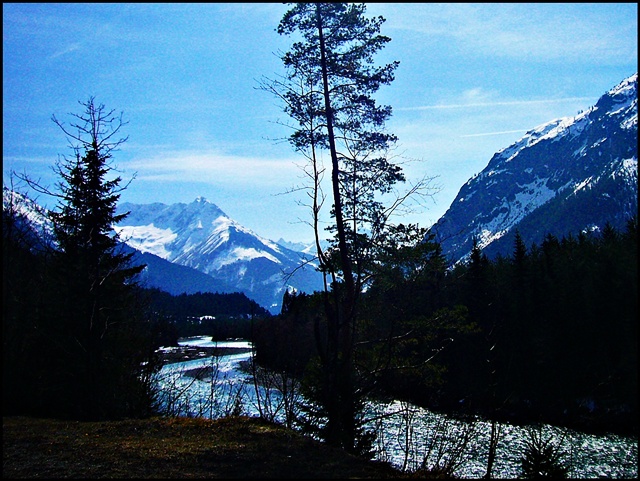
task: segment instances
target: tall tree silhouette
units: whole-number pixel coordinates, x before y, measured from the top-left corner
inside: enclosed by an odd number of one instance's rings
[[[363,290],[369,281],[377,252],[392,214],[412,195],[423,192],[427,184],[426,178],[412,186],[388,205],[380,203],[380,195],[394,192],[394,185],[406,182],[401,167],[389,159],[397,136],[385,131],[384,126],[391,114],[391,106],[379,106],[373,97],[380,87],[393,81],[398,61],[377,67],[372,59],[391,39],[379,33],[384,17],[365,18],[365,4],[327,3],[296,3],[286,12],[277,29],[280,34],[300,37],[281,58],[289,74],[280,80],[265,82],[261,87],[277,96],[284,102],[284,110],[296,123],[289,143],[311,161],[305,171],[311,180],[310,195],[319,267],[325,274],[324,308],[327,330],[316,328],[321,370],[321,388],[316,393],[328,421],[321,434],[327,441],[351,451],[360,451],[356,420],[359,402],[353,362],[359,303]],[[323,251],[319,235],[320,214],[325,198],[321,185],[325,169],[320,160],[320,151],[329,152],[331,177],[332,221],[327,229],[335,235],[332,247]]]
[[[58,204],[50,213],[56,246],[49,269],[49,285],[51,300],[44,329],[50,336],[53,352],[50,394],[64,416],[96,419],[148,414],[152,411],[153,395],[148,369],[152,369],[153,346],[145,331],[141,306],[136,298],[135,277],[144,267],[131,265],[132,254],[124,253],[113,226],[125,218],[127,214],[116,215],[116,206],[122,190],[121,177],[113,175],[112,154],[127,139],[118,137],[123,126],[122,113],[118,116],[91,97],[85,102],[80,102],[85,111],[81,114],[70,114],[74,122],[68,127],[53,116],[54,121],[66,135],[74,153],[72,157],[62,156],[54,166],[59,178],[55,194]]]

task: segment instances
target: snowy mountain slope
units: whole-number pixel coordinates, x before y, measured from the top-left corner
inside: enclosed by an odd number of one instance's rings
[[[123,244],[124,252],[134,252],[133,263],[147,265],[137,280],[143,287],[158,288],[174,295],[185,293],[190,294],[201,292],[210,292],[229,293],[238,292],[237,288],[189,267],[178,265],[164,259],[150,252],[141,252]],[[53,229],[47,217],[45,209],[36,202],[4,187],[3,192],[3,214],[7,215],[14,211],[15,225],[8,224],[8,217],[3,224],[3,229],[13,228],[20,232],[17,236],[36,249],[41,250],[54,246]]]
[[[470,252],[474,236],[489,258],[498,254],[507,255],[512,251],[514,234],[517,228],[527,246],[534,242],[539,244],[548,232],[558,237],[587,230],[600,229],[607,222],[620,229],[624,229],[626,221],[637,212],[638,169],[637,164],[637,73],[623,81],[600,98],[594,106],[576,116],[554,120],[535,128],[514,144],[496,153],[485,169],[463,185],[451,206],[432,228],[450,260],[456,262],[467,257]]]
[[[37,249],[46,247],[52,245],[53,240],[53,230],[51,225],[46,216],[45,210],[36,202],[22,195],[3,186],[3,214],[7,220],[3,222],[3,229],[15,228],[20,232],[22,236],[26,236],[25,241]],[[15,224],[8,222],[10,218],[14,220]]]
[[[321,287],[321,277],[311,266],[298,270],[303,255],[255,234],[231,219],[214,204],[199,196],[190,204],[183,203],[168,205],[157,203],[144,205],[124,203],[119,206],[118,212],[129,212],[129,216],[120,223],[116,228],[122,240],[140,252],[152,254],[173,263],[195,269],[242,292],[273,312],[278,312],[285,290],[291,286],[303,292],[313,292]]]
[[[145,268],[141,273],[138,281],[145,287],[160,289],[173,295],[188,294],[193,294],[201,292],[233,293],[239,291],[222,280],[214,278],[194,269],[171,262],[149,252],[142,253],[137,250],[133,260],[137,264],[146,264]]]

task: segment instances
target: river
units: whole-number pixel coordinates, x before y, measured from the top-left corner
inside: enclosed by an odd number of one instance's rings
[[[375,447],[377,459],[387,461],[401,469],[416,469],[426,457],[428,466],[449,463],[453,467],[453,473],[462,478],[482,478],[486,471],[491,423],[483,420],[461,421],[399,401],[386,403],[369,402],[365,411],[371,421],[367,426],[378,433]],[[234,414],[257,416],[265,410],[264,399],[274,399],[270,406],[276,405],[279,392],[266,392],[261,386],[257,394],[251,375],[239,368],[242,362],[251,360],[251,352],[246,352],[173,363],[164,366],[158,376],[162,406],[173,415],[205,417],[214,419]],[[614,435],[592,435],[544,424],[537,433],[545,440],[550,439],[565,453],[564,458],[570,465],[568,476],[572,478],[624,478],[633,479],[638,477],[638,439]],[[530,428],[501,423],[496,459],[492,471],[493,478],[512,479],[521,475],[521,458],[526,441],[532,433]],[[207,336],[184,339],[179,344],[184,346],[246,349],[252,347],[245,341],[212,342]],[[275,420],[284,423],[284,414],[275,408],[270,408]]]

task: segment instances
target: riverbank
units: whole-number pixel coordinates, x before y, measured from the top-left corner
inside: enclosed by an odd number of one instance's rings
[[[609,413],[605,416],[600,416],[584,412],[579,415],[570,416],[566,414],[561,416],[552,416],[552,415],[533,417],[530,410],[516,411],[501,414],[481,412],[461,412],[456,405],[443,405],[437,406],[421,405],[424,409],[461,419],[467,416],[479,416],[485,419],[494,419],[500,422],[514,425],[523,426],[539,423],[548,424],[575,430],[588,434],[601,435],[613,434],[628,437],[638,438],[638,420],[630,418],[626,412],[616,415]],[[160,351],[163,364],[169,364],[212,357],[218,357],[251,352],[251,348],[197,346],[184,345]],[[187,371],[186,375],[204,380],[210,376],[210,369],[198,368]],[[250,374],[250,369],[241,363],[241,369]],[[201,339],[200,336],[193,339]]]
[[[486,452],[490,439],[491,424],[474,416],[469,421],[440,411],[422,409],[415,405],[404,405],[390,398],[386,400],[372,400],[367,410],[372,421],[367,427],[378,433],[381,441],[376,458],[390,463],[398,469],[403,466],[418,467],[430,446],[435,446],[436,452],[443,448],[447,450],[447,444],[454,448],[467,431],[472,430],[473,434],[465,448],[465,464],[455,471],[457,475],[466,478],[480,478],[485,474],[487,465]],[[546,425],[540,426],[546,436],[550,436],[563,452],[568,454],[567,462],[573,477],[637,477],[637,440],[612,436],[595,436]],[[253,387],[252,383],[246,384],[246,379],[253,373],[244,366],[250,362],[251,353],[246,353],[213,361],[206,359],[192,360],[177,368],[171,365],[166,366],[168,385],[179,391],[189,389],[187,409],[177,411],[184,415],[198,416],[199,411],[210,402],[211,390],[190,378],[206,380],[213,374],[210,369],[216,367],[216,375],[221,372],[225,381],[218,384],[222,389],[217,401],[223,406],[231,406],[226,396],[232,394],[235,400],[241,399],[244,414],[256,416]],[[512,479],[519,476],[521,461],[530,431],[526,426],[511,425],[503,418],[498,458],[493,468],[493,476]],[[404,446],[395,442],[399,426],[403,426],[405,409],[411,410],[412,443],[407,457]],[[219,346],[245,348],[246,342],[229,340],[214,345]],[[195,338],[193,347],[212,346],[212,342],[207,339]],[[427,465],[439,465],[438,459],[431,459]],[[243,386],[240,394],[239,385]]]
[[[3,478],[154,478],[167,479],[200,478],[227,479],[233,478],[264,479],[410,479],[410,475],[402,474],[387,464],[356,457],[311,439],[279,425],[255,418],[233,417],[211,420],[192,418],[159,418],[105,422],[81,422],[22,417],[3,417]]]

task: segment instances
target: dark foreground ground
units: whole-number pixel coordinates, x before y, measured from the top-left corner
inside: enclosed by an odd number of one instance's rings
[[[226,479],[234,478],[323,479],[373,479],[408,478],[387,465],[355,457],[282,427],[257,419],[242,417],[233,417],[216,420],[177,418],[155,418],[147,420],[128,420],[112,422],[88,422],[66,421],[20,417],[3,417],[3,478],[203,478]],[[425,478],[425,473],[415,473],[413,477]]]

